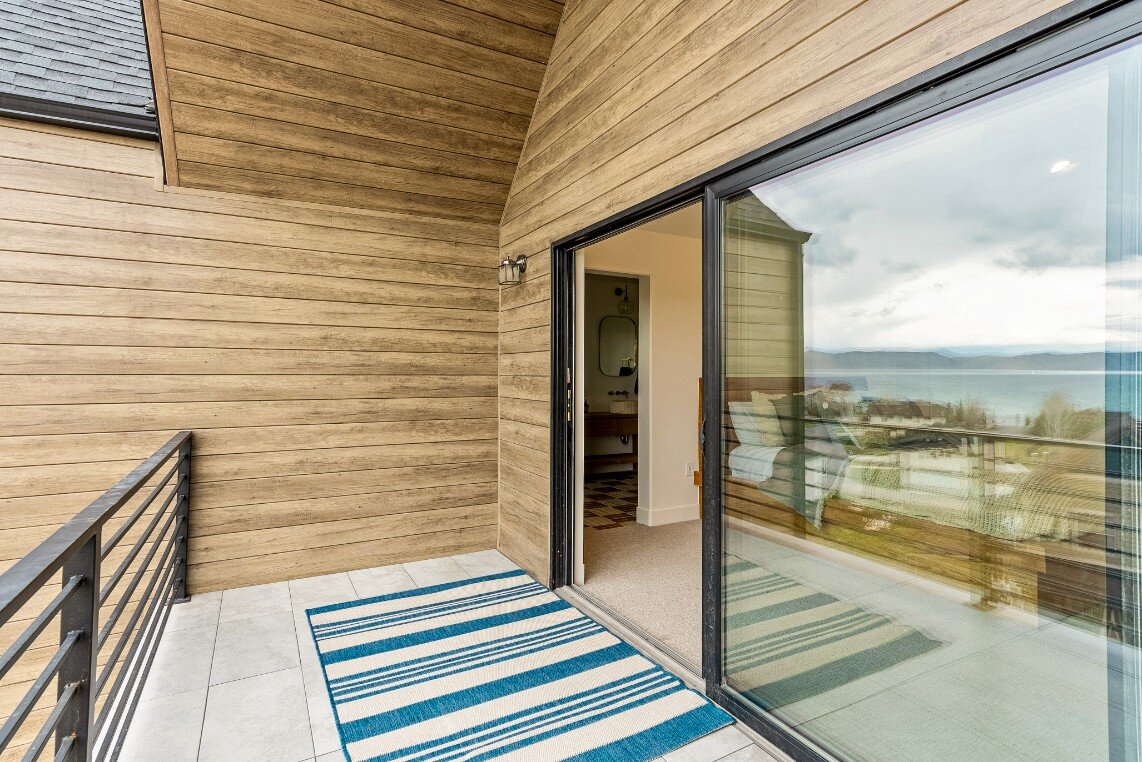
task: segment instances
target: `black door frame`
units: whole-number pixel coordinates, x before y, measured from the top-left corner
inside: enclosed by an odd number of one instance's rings
[[[569,585],[573,579],[575,486],[573,385],[575,350],[575,251],[700,199],[703,203],[703,379],[722,378],[720,200],[777,176],[991,94],[1142,34],[1142,0],[1074,0],[1054,11],[742,157],[554,242],[551,248],[552,307],[551,398],[551,588]],[[722,593],[720,582],[722,528],[720,507],[721,469],[714,467],[703,468],[702,617],[702,664],[707,696],[797,760],[829,760],[830,754],[724,685],[720,658]],[[704,462],[721,462],[721,416],[705,416],[701,431]],[[703,384],[703,411],[721,411],[723,401],[720,383]]]

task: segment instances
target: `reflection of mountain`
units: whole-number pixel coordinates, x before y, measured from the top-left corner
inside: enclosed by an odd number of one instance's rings
[[[806,368],[815,371],[875,370],[1008,371],[1104,371],[1113,353],[1095,352],[1073,353],[1038,353],[1009,356],[989,355],[967,356],[954,356],[932,351],[856,351],[828,352],[816,350],[806,350]]]

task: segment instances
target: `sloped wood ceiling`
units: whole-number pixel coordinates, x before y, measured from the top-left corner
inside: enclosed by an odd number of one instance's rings
[[[166,173],[168,184],[296,200],[485,222],[499,222],[563,8],[557,0],[236,0],[144,0],[164,136]]]

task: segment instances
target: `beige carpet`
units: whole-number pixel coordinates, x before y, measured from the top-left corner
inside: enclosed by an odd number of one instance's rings
[[[701,528],[698,520],[653,527],[635,524],[586,533],[584,551],[586,571],[585,592],[695,668],[701,665]]]

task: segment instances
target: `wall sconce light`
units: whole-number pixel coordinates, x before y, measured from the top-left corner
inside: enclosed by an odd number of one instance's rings
[[[499,283],[501,286],[512,285],[520,284],[522,274],[526,272],[527,260],[526,256],[520,255],[514,261],[506,256],[499,265]]]

